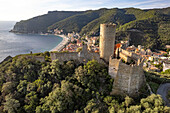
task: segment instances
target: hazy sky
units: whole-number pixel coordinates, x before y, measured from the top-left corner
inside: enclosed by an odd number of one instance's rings
[[[48,12],[49,11],[59,10],[59,11],[63,10],[66,11],[71,11],[75,10],[75,11],[79,10],[79,11],[92,9],[107,8],[114,8],[116,7],[121,8],[132,7],[146,9],[155,8],[170,7],[170,0],[0,0],[0,21],[5,21],[11,20],[18,21],[31,18],[32,17],[44,14]]]

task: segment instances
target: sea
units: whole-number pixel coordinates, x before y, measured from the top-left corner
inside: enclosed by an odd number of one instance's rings
[[[31,52],[36,53],[48,51],[52,50],[55,47],[63,40],[61,37],[53,35],[49,35],[31,34],[17,34],[9,32],[12,29],[16,22],[11,22],[13,21],[8,22],[4,21],[0,21],[0,62],[8,56],[10,56],[9,55],[13,57],[20,54],[27,54]]]

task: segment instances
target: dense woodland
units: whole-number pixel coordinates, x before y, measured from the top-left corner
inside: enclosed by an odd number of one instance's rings
[[[145,48],[156,49],[165,49],[165,45],[170,43],[170,8],[157,9],[143,10],[135,8],[128,8],[120,9],[116,8],[110,9],[102,8],[104,9],[95,10],[91,10],[78,12],[68,11],[54,11],[44,15],[32,18],[31,19],[19,22],[15,25],[13,30],[17,32],[26,33],[35,33],[46,32],[49,30],[53,31],[53,30],[57,28],[60,30],[62,29],[65,33],[74,32],[72,31],[77,32],[81,35],[88,35],[92,36],[95,35],[99,36],[99,27],[101,23],[115,23],[117,26],[117,41],[122,40],[126,40],[128,37],[131,41],[132,39],[131,44],[137,45],[138,44],[145,45]],[[134,31],[134,29],[136,30],[138,31]]]
[[[162,98],[158,95],[152,94],[151,96],[145,84],[136,96],[132,98],[128,96],[110,95],[112,88],[114,80],[108,74],[107,68],[106,66],[95,61],[90,61],[86,64],[80,64],[74,61],[69,61],[61,63],[57,60],[50,62],[49,63],[48,58],[46,62],[39,62],[33,59],[28,59],[24,57],[16,57],[12,58],[8,58],[0,64],[0,113],[116,113],[114,112],[123,113],[138,113],[143,112],[147,113],[154,112],[169,113],[170,108],[164,105]],[[159,78],[155,78],[151,76],[146,76],[147,80],[152,81],[162,82]],[[48,51],[46,53],[46,57],[49,57]]]

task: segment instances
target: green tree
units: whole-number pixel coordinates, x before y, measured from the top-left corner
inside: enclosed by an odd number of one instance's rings
[[[123,106],[122,108],[121,104],[118,102],[119,101],[111,96],[107,96],[104,98],[104,102],[108,105],[108,109],[110,113],[114,113],[119,111],[121,108],[124,112]]]
[[[141,113],[141,106],[140,105],[132,106],[134,105],[131,106],[128,108],[126,110],[127,113]]]
[[[53,60],[51,64],[50,63],[50,67],[51,71],[48,73],[52,76],[53,76],[59,80],[62,80],[62,76],[61,73],[62,75],[61,71],[62,73],[61,67],[58,60]]]
[[[144,99],[141,99],[141,105],[143,110],[144,108],[144,112],[164,112],[164,107],[165,109],[163,101],[160,95],[157,95],[153,94]]]
[[[10,65],[6,71],[7,79],[9,81],[14,81],[19,82],[21,80],[25,79],[29,82],[31,82],[35,81],[38,77],[38,71],[39,71],[41,67],[41,63],[37,61],[34,59],[28,59],[24,57],[20,57],[22,58],[17,58],[13,59],[12,63]]]
[[[113,82],[110,76],[107,71],[107,67],[104,66],[106,65],[101,64],[94,60],[91,61],[89,61],[86,65],[85,64],[83,69],[83,67],[79,67],[76,71],[76,77],[78,80],[79,81],[84,85],[90,89],[94,91],[95,91],[99,90],[98,91],[103,94],[109,94],[112,88]]]
[[[125,97],[125,102],[124,102],[126,107],[128,107],[135,101],[133,99],[128,96]]]
[[[30,93],[25,96],[25,103],[26,103],[24,107],[26,112],[28,113],[32,113],[35,112],[36,107],[38,106],[39,100],[38,96],[37,96],[36,92],[32,91]]]
[[[88,101],[87,106],[84,108],[84,112],[87,113],[107,113],[108,112],[107,107],[108,106],[104,105],[106,104],[96,99],[90,99],[92,100]]]
[[[19,109],[20,105],[19,101],[15,99],[13,99],[11,95],[7,95],[5,98],[6,102],[4,104],[4,111],[7,111],[9,113],[17,113],[18,109]]]
[[[75,71],[76,65],[74,61],[70,61],[66,62],[66,64],[63,64],[62,67],[62,75],[63,77],[61,78],[65,79],[65,77],[70,76],[72,76],[73,75]]]
[[[14,82],[7,82],[3,84],[2,89],[2,94],[3,92],[5,96],[6,95],[15,91],[16,83]]]
[[[43,112],[41,113],[51,112],[55,113],[56,112],[71,112],[75,110],[73,109],[77,109],[77,110],[81,108],[81,106],[85,105],[86,101],[85,99],[86,93],[82,88],[67,81],[62,81],[61,83],[61,87],[57,87],[50,93],[48,94],[50,95],[41,100],[42,106],[38,106],[36,109],[36,112],[38,113]],[[81,104],[80,102],[81,100]]]
[[[62,75],[62,68],[60,67],[62,67],[58,60],[54,60],[49,64],[48,62],[46,65],[42,65],[42,67],[39,78],[40,79],[47,83],[49,81],[51,81],[53,83],[58,83],[62,80],[64,75]]]
[[[18,86],[17,87],[18,92],[22,95],[26,95],[27,91],[27,86],[28,82],[25,80],[20,80],[20,82]]]
[[[79,83],[80,82],[83,86],[87,86],[88,82],[89,82],[88,79],[87,70],[86,70],[81,66],[79,66],[75,71],[75,76]]]

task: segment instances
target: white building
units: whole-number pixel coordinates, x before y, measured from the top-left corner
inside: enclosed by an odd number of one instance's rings
[[[169,61],[167,62],[163,62],[163,71],[165,71],[169,69],[170,69],[170,62]]]

